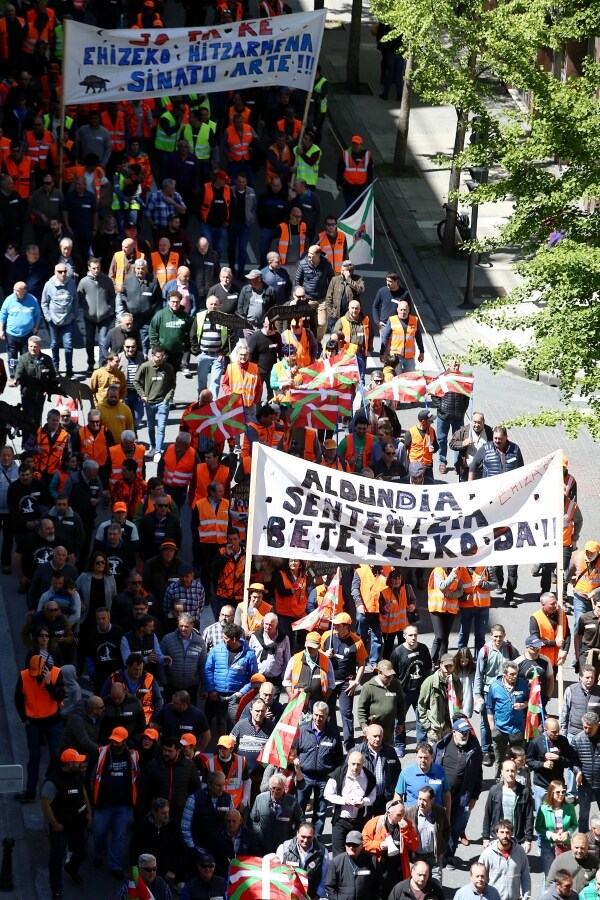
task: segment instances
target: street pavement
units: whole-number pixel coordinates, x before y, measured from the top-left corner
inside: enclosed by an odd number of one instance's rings
[[[448,353],[466,351],[470,342],[484,334],[459,308],[466,277],[466,259],[443,259],[434,226],[441,219],[448,173],[432,164],[433,157],[452,148],[455,114],[447,107],[425,107],[415,103],[409,135],[409,177],[397,178],[390,173],[399,104],[379,99],[379,55],[370,32],[371,19],[366,11],[363,18],[361,54],[361,81],[365,86],[360,95],[350,96],[345,89],[348,5],[338,2],[328,2],[329,16],[322,55],[324,70],[331,83],[331,127],[326,126],[323,144],[325,160],[319,187],[323,210],[341,214],[344,206],[334,184],[337,155],[357,129],[375,156],[377,213],[374,266],[360,270],[366,280],[365,307],[368,311],[388,269],[402,271],[425,332],[427,370],[440,370]],[[24,730],[15,713],[12,698],[15,681],[25,656],[18,634],[25,612],[24,598],[16,593],[16,579],[9,575],[0,582],[0,652],[3,658],[2,701],[0,712],[0,754],[3,762],[26,760]],[[596,446],[585,431],[575,440],[567,440],[562,428],[510,428],[510,435],[521,447],[527,462],[560,447],[569,455],[571,472],[578,478],[580,503],[585,518],[581,542],[600,534],[596,500],[600,491]],[[15,859],[16,888],[13,897],[47,899],[47,852],[42,819],[37,804],[20,809],[11,797],[0,797],[0,839],[8,835],[16,838]],[[507,422],[517,414],[556,407],[559,400],[556,388],[508,374],[494,376],[480,367],[476,368],[473,408],[483,410],[489,423]],[[525,566],[519,567],[518,610],[507,610],[500,597],[494,598],[491,621],[503,623],[513,644],[522,650],[530,614],[536,610],[539,585]],[[480,854],[484,796],[476,807],[466,831],[473,844],[457,851],[463,866],[458,870],[444,870],[444,880],[447,896],[467,881],[468,863]],[[493,255],[493,269],[476,269],[477,292],[492,296],[517,284],[511,268],[512,254],[508,251]],[[117,885],[103,872],[92,869],[89,861],[82,870],[86,881],[85,893],[92,900],[115,897]],[[179,377],[176,399],[181,408],[171,411],[166,440],[173,441],[182,407],[196,397],[195,380]],[[508,210],[481,208],[480,234],[489,233]],[[423,640],[429,644],[432,639],[424,592],[420,592],[419,603]],[[540,864],[534,850],[530,858],[534,897],[540,891]],[[75,350],[75,369],[82,373],[86,367],[84,351]],[[65,900],[80,898],[83,892],[65,883]],[[402,410],[402,426],[410,427],[417,412]],[[8,388],[3,397],[8,403],[18,402],[18,390]],[[190,548],[189,521],[184,521],[184,554]],[[172,25],[178,24],[182,7],[174,7]],[[492,769],[485,769],[486,789],[491,786]],[[197,236],[197,223],[192,219],[190,237]],[[569,667],[565,672],[566,684],[575,677]],[[142,428],[139,438],[147,443],[147,432]],[[250,255],[249,266],[257,262],[255,251]],[[456,647],[456,631],[451,635],[451,646]],[[154,464],[148,463],[148,475],[154,474]],[[552,700],[550,711],[557,711],[557,700]],[[412,761],[410,753],[403,762],[404,767]]]

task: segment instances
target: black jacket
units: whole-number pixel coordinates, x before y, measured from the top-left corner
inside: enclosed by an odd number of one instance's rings
[[[514,832],[514,839],[519,843],[524,841],[533,842],[533,801],[529,789],[518,782],[514,785],[517,799],[513,814]],[[482,835],[485,840],[496,839],[495,827],[498,822],[505,817],[502,802],[502,792],[503,784],[501,782],[494,785],[489,791],[485,808]]]
[[[186,802],[189,796],[200,789],[200,780],[197,767],[193,761],[181,755],[174,764],[167,763],[163,758],[159,757],[150,762],[144,772],[141,784],[140,807],[144,812],[148,812],[152,802],[159,797],[168,798],[172,818],[180,820]]]
[[[241,856],[255,856],[258,851],[256,838],[250,829],[242,825],[239,837],[239,842],[237,854],[234,849],[234,841],[224,828],[212,833],[207,841],[207,850],[215,857],[216,867],[216,874],[223,878],[227,877],[229,864],[232,859]]]
[[[410,880],[407,879],[397,884],[392,890],[389,896],[388,900],[415,900],[415,896],[410,887]],[[430,878],[423,891],[425,900],[443,900],[444,896],[443,889],[436,880]]]
[[[391,800],[394,794],[395,789],[401,770],[401,764],[394,747],[390,744],[383,742],[379,751],[384,766],[385,796],[387,800]],[[364,768],[374,774],[375,762],[366,740],[354,748],[355,751],[362,753],[365,761]]]
[[[542,734],[529,743],[527,749],[527,765],[533,772],[533,784],[546,790],[553,779],[564,780],[564,770],[573,765],[573,758],[570,745],[566,737],[559,735],[553,742],[553,747],[549,749],[546,740],[546,736]],[[551,769],[544,768],[545,756],[546,752],[555,752],[559,754],[559,759],[555,761]]]
[[[186,869],[184,855],[185,849],[179,824],[172,817],[162,828],[156,825],[150,814],[140,820],[134,827],[129,848],[129,860],[131,865],[137,865],[139,856],[143,853],[153,854],[157,860],[158,874],[164,878],[167,872],[175,872],[177,881],[181,881]]]
[[[263,284],[263,289],[261,297],[262,301],[262,311],[259,317],[254,324],[261,328],[264,317],[269,309],[276,304],[276,300],[275,293],[273,289]],[[247,284],[242,287],[239,294],[237,306],[237,313],[247,319],[247,317],[253,290],[251,284]]]
[[[227,889],[225,879],[216,875],[215,874],[208,885],[202,881],[199,876],[194,877],[192,880],[186,883],[187,896],[188,900],[210,900],[210,898],[225,897]]]
[[[375,857],[363,850],[356,858],[356,862],[352,861],[345,852],[338,855],[331,860],[327,872],[326,881],[327,899],[332,900],[371,900],[379,896],[379,876],[377,871]]]
[[[343,765],[336,769],[330,776],[336,783],[336,791],[338,795],[342,794],[343,783],[348,771],[348,756]],[[367,797],[376,785],[376,778],[372,771],[366,768],[363,769],[366,779],[366,786],[364,796]],[[332,824],[336,822],[340,817],[341,813],[341,806],[335,803],[332,819]],[[355,822],[359,823],[363,823],[366,817],[367,809],[363,808],[359,813]]]
[[[465,806],[472,800],[478,800],[483,788],[483,755],[481,746],[476,738],[470,734],[465,751],[466,755],[462,789],[459,800],[460,807]],[[452,738],[452,731],[434,745],[433,762],[443,767],[444,756]]]

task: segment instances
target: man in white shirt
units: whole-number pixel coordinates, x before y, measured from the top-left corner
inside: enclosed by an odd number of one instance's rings
[[[366,809],[374,804],[376,797],[376,776],[364,767],[364,755],[354,750],[348,757],[347,762],[333,772],[325,785],[324,798],[335,807],[332,822],[332,853],[334,857],[345,850],[345,840],[350,831],[362,829],[366,816]]]
[[[293,867],[303,868],[307,873],[308,881],[308,893],[310,898],[325,898],[327,894],[325,884],[329,859],[328,850],[315,837],[313,825],[305,820],[300,825],[295,836],[279,845],[275,855],[279,861]]]

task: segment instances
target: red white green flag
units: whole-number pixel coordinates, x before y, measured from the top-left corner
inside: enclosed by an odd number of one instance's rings
[[[537,737],[541,734],[543,709],[542,704],[540,679],[537,670],[534,670],[534,676],[530,683],[528,707],[526,715],[525,728],[524,734],[525,740],[531,740]]]
[[[246,430],[246,419],[242,397],[236,393],[223,396],[188,413],[184,417],[184,421],[188,423],[190,430],[200,433],[208,433],[213,440],[218,441],[235,437]]]
[[[308,900],[308,880],[304,870],[291,867],[272,858],[250,857],[242,857],[230,860],[227,893],[228,900]]]
[[[469,397],[473,394],[474,377],[470,372],[447,372],[433,379],[428,378],[427,392],[432,396],[440,397],[449,392],[461,394]]]
[[[322,388],[321,390],[293,390],[290,395],[292,410],[290,418],[290,425],[294,427],[304,426],[316,429],[327,429],[336,430],[339,418],[350,417],[352,412],[352,397],[350,393],[341,391],[337,392]]]
[[[305,388],[312,390],[326,388],[341,390],[350,388],[360,380],[357,364],[354,357],[342,356],[338,361],[331,363],[329,359],[318,360],[299,370],[302,376]]]
[[[450,675],[447,684],[448,703],[449,709],[450,719],[451,723],[460,711],[460,707],[455,689],[453,677]]]
[[[325,602],[325,597],[323,597],[322,603],[309,613],[308,614],[293,622],[291,627],[293,631],[305,630],[310,631],[317,627],[323,616],[326,616],[328,611],[329,607]]]
[[[298,733],[300,720],[303,711],[307,696],[306,692],[301,691],[288,702],[274,730],[258,755],[257,761],[266,766],[270,764],[283,768],[287,767],[290,748]]]
[[[367,400],[379,399],[407,403],[423,399],[427,391],[427,382],[423,372],[408,372],[396,376],[390,380],[367,391],[365,395]]]
[[[138,867],[135,866],[131,868],[127,894],[128,900],[155,900],[155,896],[140,876]]]

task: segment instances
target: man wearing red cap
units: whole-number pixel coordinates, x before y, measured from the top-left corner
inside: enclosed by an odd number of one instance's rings
[[[94,853],[94,868],[101,868],[108,854],[108,864],[111,875],[120,881],[123,877],[124,859],[127,831],[133,817],[133,809],[137,803],[139,770],[139,759],[137,751],[127,747],[128,733],[126,728],[118,726],[110,733],[108,745],[99,748],[98,752],[90,757],[88,772],[92,788]],[[112,835],[110,850],[108,848],[108,833]]]
[[[351,146],[342,152],[338,165],[336,181],[338,188],[343,194],[346,208],[350,207],[354,201],[358,198],[373,181],[373,164],[371,152],[364,148],[362,136],[354,135],[351,140]]]
[[[84,776],[80,765],[86,761],[86,756],[79,754],[74,748],[67,748],[61,753],[59,765],[51,769],[41,791],[41,809],[49,824],[50,857],[49,862],[49,879],[53,900],[62,899],[62,868],[67,849],[71,852],[70,860],[64,868],[73,883],[77,885],[83,884],[83,880],[78,871],[86,856],[87,828],[91,827],[92,821],[91,805],[84,784]]]
[[[331,661],[335,677],[335,689],[328,698],[328,703],[331,717],[335,720],[336,700],[339,705],[343,728],[344,746],[347,752],[354,747],[354,725],[353,708],[354,696],[363,676],[368,655],[360,637],[351,631],[352,619],[348,613],[340,612],[333,618],[333,629],[325,632],[321,639],[321,649]]]

